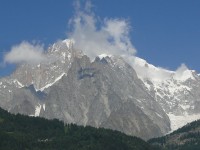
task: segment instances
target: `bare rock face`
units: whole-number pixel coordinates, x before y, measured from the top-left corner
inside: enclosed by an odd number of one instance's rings
[[[113,58],[119,61],[118,62],[108,57],[100,60],[98,57],[92,64],[87,56],[82,56],[84,57],[75,59],[68,72],[68,75],[63,77],[57,84],[50,87],[49,95],[48,95],[46,103],[46,109],[43,115],[48,118],[58,118],[65,121],[67,123],[76,123],[82,125],[89,125],[97,127],[103,127],[118,130],[130,135],[135,135],[146,139],[164,134],[170,130],[170,126],[169,119],[159,105],[157,105],[155,101],[145,90],[143,83],[138,79],[136,74],[132,67],[131,67],[120,58]],[[156,114],[157,111],[161,116],[161,117]]]
[[[16,114],[18,113],[31,116],[39,116],[42,109],[43,109],[44,103],[43,99],[47,98],[46,97],[46,94],[41,92],[40,91],[36,92],[34,86],[32,85],[28,86],[30,87],[25,87],[18,89],[14,90],[13,94],[13,98],[11,99],[10,104],[11,104],[9,110],[10,112]]]

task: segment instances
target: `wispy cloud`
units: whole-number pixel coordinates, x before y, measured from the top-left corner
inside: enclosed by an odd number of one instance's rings
[[[4,62],[6,63],[17,64],[21,63],[36,64],[41,62],[45,62],[47,59],[44,54],[44,50],[42,45],[36,44],[32,44],[28,42],[24,41],[18,45],[13,46],[9,52],[4,56]]]
[[[177,68],[177,70],[175,72],[174,78],[178,80],[186,80],[190,78],[193,78],[194,80],[193,71],[191,70],[189,70],[187,66],[183,63],[182,65],[181,63],[181,66]]]
[[[129,22],[125,19],[112,18],[110,19],[107,18],[101,19],[93,13],[91,9],[92,5],[90,1],[87,1],[84,7],[79,3],[81,2],[76,2],[76,12],[75,16],[71,19],[69,23],[72,30],[71,31],[68,35],[68,37],[74,39],[75,43],[74,47],[81,50],[92,59],[97,56],[101,54],[115,55],[122,56],[128,56],[133,55],[137,52],[136,51],[132,44],[129,36],[130,28]]]
[[[188,68],[184,63],[182,64],[181,65],[181,66],[177,68],[176,73],[177,76],[181,76],[184,72],[188,70]]]

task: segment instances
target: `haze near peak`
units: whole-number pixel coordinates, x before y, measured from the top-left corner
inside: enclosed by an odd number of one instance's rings
[[[74,47],[77,49],[81,50],[92,59],[101,54],[115,55],[122,56],[133,56],[136,52],[136,50],[132,44],[130,39],[129,34],[131,28],[129,23],[126,19],[112,18],[106,18],[102,19],[95,15],[92,11],[92,5],[90,1],[88,1],[82,6],[78,0],[75,5],[76,11],[74,16],[69,22],[70,27],[72,31],[68,33],[68,37],[74,39],[75,43]]]

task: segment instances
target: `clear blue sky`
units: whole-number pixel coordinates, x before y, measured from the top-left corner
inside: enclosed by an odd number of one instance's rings
[[[200,0],[92,0],[94,7],[93,9],[96,15],[102,18],[122,18],[129,19],[132,27],[131,38],[133,44],[137,50],[137,56],[146,59],[148,62],[158,66],[174,70],[182,63],[184,63],[190,68],[200,72],[200,4]],[[68,29],[67,25],[69,20],[74,15],[73,0],[0,0],[0,62],[2,62],[4,53],[12,48],[12,46],[18,44],[23,41],[39,41],[47,46],[59,39],[66,38],[66,33]],[[0,76],[7,75],[12,71],[14,67],[8,64],[6,67],[0,67]]]

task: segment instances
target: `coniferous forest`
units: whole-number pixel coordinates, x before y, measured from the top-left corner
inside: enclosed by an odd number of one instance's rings
[[[188,124],[181,128],[180,128],[177,130],[168,135],[158,138],[156,138],[149,140],[149,143],[153,145],[159,149],[166,150],[200,150],[200,120],[199,120]]]
[[[136,137],[128,136],[120,132],[101,128],[97,129],[89,126],[84,127],[73,124],[64,125],[64,123],[56,119],[52,120],[48,120],[43,118],[34,117],[30,117],[18,114],[16,115],[11,114],[4,110],[0,108],[0,149],[3,150],[155,150],[148,143]]]
[[[135,137],[129,136],[120,132],[102,128],[96,128],[88,126],[80,126],[73,124],[64,124],[63,122],[56,119],[52,120],[48,120],[43,118],[35,117],[31,117],[18,114],[17,115],[11,114],[4,110],[0,108],[0,150],[200,150],[200,121],[195,121],[179,129],[168,135],[164,136],[160,138],[150,139],[148,143],[139,138]]]

